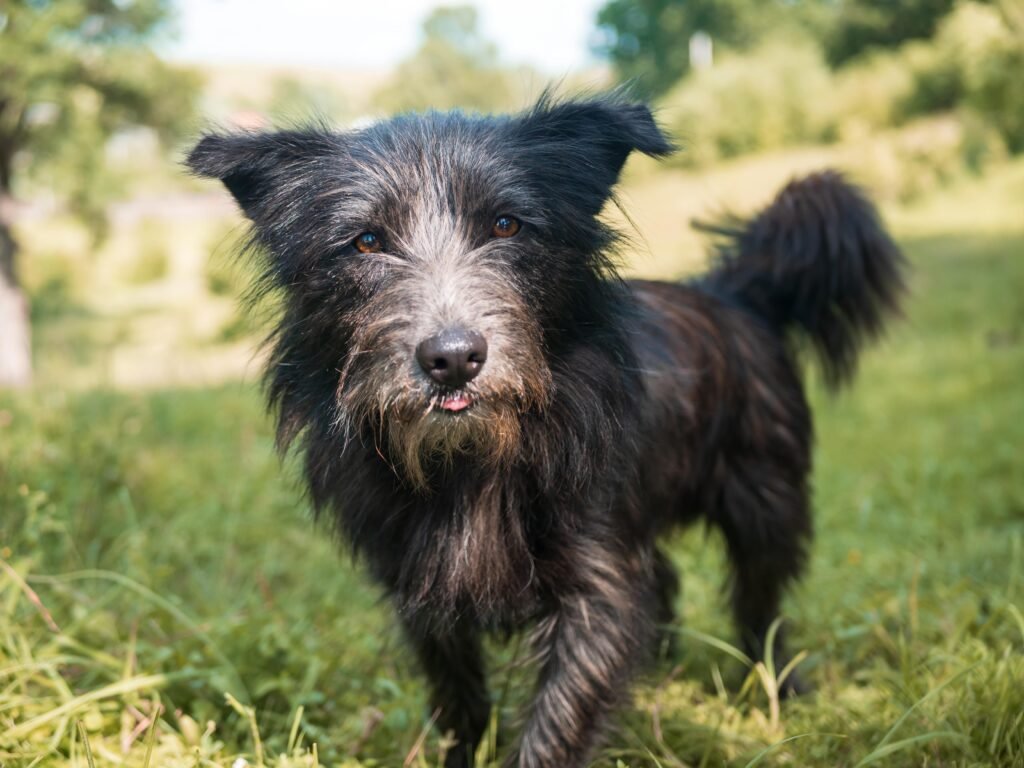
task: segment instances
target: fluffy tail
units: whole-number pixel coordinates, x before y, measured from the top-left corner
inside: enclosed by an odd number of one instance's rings
[[[887,316],[899,313],[899,303],[905,289],[904,276],[906,261],[882,225],[876,210],[861,190],[851,184],[835,171],[824,171],[790,182],[765,209],[748,220],[697,226],[717,235],[718,265],[706,278],[710,289],[731,296],[782,331],[794,330],[809,340],[821,364],[827,384],[834,389],[847,381],[853,374],[861,344],[879,335]]]

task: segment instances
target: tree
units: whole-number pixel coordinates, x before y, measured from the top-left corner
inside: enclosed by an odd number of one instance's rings
[[[610,0],[598,12],[597,22],[599,35],[595,50],[610,60],[620,81],[631,81],[642,94],[648,97],[662,95],[689,70],[688,49],[690,37],[699,31],[709,34],[717,45],[744,50],[760,41],[768,31],[776,31],[792,26],[817,28],[826,0]]]
[[[839,65],[872,48],[894,48],[910,39],[926,39],[932,37],[940,20],[950,12],[955,4],[955,0],[907,0],[897,3],[886,0],[844,0],[838,4],[836,20],[827,39],[826,52],[829,63]]]
[[[517,88],[513,74],[500,66],[495,47],[480,34],[476,8],[468,6],[436,8],[423,23],[424,41],[418,50],[400,65],[390,82],[376,94],[375,101],[386,112],[442,110],[460,107],[487,112],[520,106],[521,89]]]
[[[191,119],[196,81],[193,75],[176,71],[160,61],[147,45],[165,32],[170,12],[169,0],[4,0],[0,5],[0,387],[28,385],[31,374],[28,305],[18,280],[17,258],[18,248],[12,232],[12,201],[19,181],[29,177],[45,178],[74,210],[86,212],[94,222],[103,220],[100,191],[103,176],[106,139],[124,128],[143,125],[155,128],[165,137],[173,136]]]

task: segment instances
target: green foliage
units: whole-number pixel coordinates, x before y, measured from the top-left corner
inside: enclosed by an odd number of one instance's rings
[[[677,161],[688,165],[703,165],[722,159],[796,143],[818,141],[828,136],[831,116],[828,106],[830,97],[830,74],[817,48],[812,43],[791,41],[761,46],[746,54],[722,57],[713,68],[695,73],[662,99],[660,115],[674,135],[679,137],[683,147]]]
[[[36,255],[32,262],[32,269],[23,277],[25,288],[30,300],[31,317],[32,323],[51,321],[64,317],[77,315],[82,312],[81,299],[76,288],[82,278],[73,261],[64,251],[50,250]]]
[[[917,85],[914,66],[903,57],[890,52],[876,51],[861,57],[854,63],[842,68],[835,73],[830,107],[833,111],[836,122],[836,133],[841,138],[862,136],[882,129],[903,124],[911,114],[910,105],[915,97]]]
[[[480,34],[476,9],[470,6],[437,7],[423,24],[424,41],[416,53],[400,64],[392,78],[375,96],[376,105],[387,113],[461,108],[489,112],[522,108],[528,72],[507,71],[499,65],[495,47]]]
[[[135,234],[136,250],[135,256],[126,276],[129,283],[135,285],[150,283],[164,278],[169,272],[170,262],[167,233],[163,226],[158,222],[146,220],[139,223]]]
[[[909,40],[931,38],[939,22],[955,6],[955,0],[903,0],[897,3],[890,0],[843,0],[837,4],[837,15],[829,33],[825,49],[830,63],[837,65],[878,48],[895,48]]]
[[[848,126],[837,126],[841,133],[897,125],[914,116],[968,105],[991,120],[1014,151],[1024,145],[1020,67],[1024,54],[1024,7],[1019,0],[974,1],[928,0],[894,3],[884,0],[845,0],[835,3],[813,0],[765,3],[742,0],[610,0],[598,13],[599,44],[595,48],[610,60],[620,81],[632,81],[641,95],[663,96],[689,72],[687,40],[698,30],[712,35],[716,49],[716,68],[729,67],[736,85],[743,89],[742,65],[729,51],[749,55],[750,77],[774,94],[788,87],[785,83],[771,84],[759,66],[766,63],[763,48],[782,47],[794,34],[822,41],[822,54],[831,67],[838,68],[837,96],[818,103],[821,122],[834,117]],[[750,142],[749,136],[723,139],[726,144]],[[736,127],[734,132],[756,135],[759,129]],[[820,76],[820,62],[813,61],[814,77]]]
[[[23,168],[65,197],[77,209],[85,213],[91,224],[101,226],[103,202],[112,194],[103,156],[107,139],[119,131],[132,126],[149,125],[166,138],[178,137],[191,121],[197,76],[171,68],[157,58],[147,46],[162,35],[171,9],[168,0],[60,0],[7,0],[0,9],[0,160],[0,193],[10,193],[16,170]]]
[[[967,103],[974,108],[997,128],[1005,139],[1010,149],[1015,152],[1024,151],[1024,78],[1020,77],[1024,69],[1024,45],[1018,40],[1003,44],[992,50],[976,69],[968,96]]]
[[[961,108],[972,110],[995,130],[1012,151],[1024,150],[1024,78],[1019,76],[1024,58],[1024,5],[1016,0],[998,8],[975,2],[964,2],[940,22],[933,40],[909,42],[895,51],[877,52],[841,69],[837,74],[838,118],[864,121],[872,128],[897,125],[914,116]]]
[[[1010,151],[1024,150],[1024,78],[1019,76],[1024,58],[1024,5],[1007,4],[1001,10],[982,3],[964,2],[940,22],[933,40],[913,40],[894,50],[875,49],[833,72],[827,67],[822,53],[812,40],[795,36],[722,57],[713,68],[687,76],[661,100],[662,117],[683,141],[683,151],[675,161],[685,165],[704,165],[723,159],[783,146],[835,140],[870,141],[881,154],[883,187],[899,186],[898,198],[909,199],[955,177],[965,169],[976,171]],[[929,116],[930,126],[908,128],[902,136],[873,137]],[[930,117],[951,112],[956,116],[946,119]]]
[[[717,48],[745,50],[761,41],[768,29],[777,37],[788,29],[818,30],[824,17],[822,3],[810,0],[800,2],[748,0],[610,0],[599,11],[597,21],[601,37],[595,49],[611,61],[619,80],[632,82],[642,95],[658,96],[669,90],[689,69],[688,40],[698,31],[711,35]]]
[[[967,122],[952,116],[917,120],[898,130],[885,132],[868,138],[855,145],[864,148],[860,158],[850,156],[850,165],[862,180],[883,195],[905,202],[913,201],[972,172],[977,173],[997,159],[1003,159],[1005,152],[997,136],[974,121]]]
[[[1006,0],[1000,5],[1002,26],[1001,30],[992,34],[980,55],[975,58],[966,75],[966,103],[998,130],[1011,150],[1017,152],[1024,151],[1024,51],[1024,3],[1019,0]]]
[[[1008,32],[998,12],[991,7],[974,2],[963,2],[942,21],[933,40],[926,43],[915,43],[904,47],[901,51],[915,77],[915,92],[909,102],[907,112],[914,114],[950,109],[963,101],[976,77],[976,69],[989,58],[994,48],[1000,47]]]

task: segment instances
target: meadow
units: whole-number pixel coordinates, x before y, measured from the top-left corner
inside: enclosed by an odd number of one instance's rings
[[[128,332],[60,295],[39,314],[36,339],[41,381],[32,394],[0,394],[0,765],[11,766],[246,766],[438,766],[444,740],[430,729],[423,685],[377,592],[334,543],[329,530],[311,524],[292,460],[279,461],[254,375],[202,386],[180,386],[171,378],[133,387],[101,377],[80,377]],[[787,601],[786,623],[814,694],[779,703],[776,669],[750,665],[737,650],[722,600],[722,548],[715,536],[693,529],[670,543],[683,580],[677,650],[664,653],[636,688],[634,704],[617,719],[598,766],[1024,766],[1024,203],[1024,162],[1018,161],[885,210],[914,267],[906,317],[866,356],[853,389],[832,397],[808,371],[818,437],[814,483],[817,535],[809,576]],[[819,156],[748,160],[700,177],[681,171],[635,173],[623,195],[643,234],[628,271],[669,277],[696,265],[685,207],[708,191],[745,188],[756,166],[761,189]],[[493,647],[496,720],[514,734],[514,708],[530,694],[523,649],[514,642]],[[490,742],[482,747],[479,765],[499,764]]]

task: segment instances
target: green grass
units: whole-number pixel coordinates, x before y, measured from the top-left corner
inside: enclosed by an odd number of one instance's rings
[[[423,687],[376,591],[308,518],[292,463],[280,466],[256,388],[240,384],[211,389],[133,394],[48,388],[28,396],[0,396],[0,762],[5,766],[232,766],[239,757],[270,766],[436,766],[440,739],[428,730]],[[721,600],[722,554],[718,540],[693,530],[671,543],[684,577],[679,652],[655,666],[637,687],[635,706],[618,719],[599,764],[633,766],[1007,766],[1024,764],[1024,277],[1024,232],[1020,219],[974,229],[961,213],[979,200],[969,186],[897,216],[915,270],[907,319],[866,356],[854,389],[829,399],[810,376],[818,436],[815,479],[818,536],[809,577],[787,603],[791,637],[817,693],[774,709],[771,675],[744,667],[726,645],[733,637]],[[503,664],[515,656],[515,646],[494,648],[503,721],[530,690],[527,675]],[[1024,174],[1018,169],[994,189],[1019,192]]]

